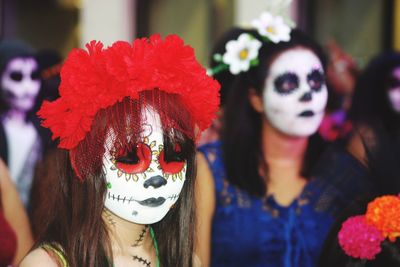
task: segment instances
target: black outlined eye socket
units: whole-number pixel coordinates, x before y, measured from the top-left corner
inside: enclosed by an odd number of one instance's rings
[[[17,71],[14,71],[10,73],[10,78],[15,81],[18,82],[22,81],[23,75],[21,72]]]
[[[389,91],[390,89],[399,88],[400,86],[400,80],[394,77],[391,77],[388,82],[388,87]]]
[[[309,74],[307,76],[307,81],[310,87],[313,91],[319,92],[321,89],[325,84],[325,78],[323,72],[319,70],[314,70]]]
[[[33,71],[31,74],[31,79],[34,80],[39,80],[40,79],[40,75],[39,71]]]
[[[294,73],[291,73],[287,72],[277,77],[274,82],[275,90],[280,94],[284,95],[292,93],[295,90],[299,87],[299,80],[298,76]]]
[[[152,156],[151,148],[147,145],[143,143],[138,143],[130,148],[122,148],[118,150],[115,156],[116,163],[115,164],[117,168],[126,173],[134,174],[138,173],[142,173],[146,171],[149,167],[151,162]]]
[[[164,173],[169,174],[176,174],[180,172],[183,168],[185,164],[185,160],[183,156],[182,155],[181,148],[179,144],[176,144],[175,149],[172,150],[174,151],[167,151],[166,153],[164,148],[160,153],[159,158],[159,162],[162,169]]]

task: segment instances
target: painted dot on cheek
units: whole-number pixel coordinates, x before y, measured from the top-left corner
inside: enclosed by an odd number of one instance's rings
[[[110,184],[108,181],[107,186],[107,188],[110,189],[112,188],[111,182]]]

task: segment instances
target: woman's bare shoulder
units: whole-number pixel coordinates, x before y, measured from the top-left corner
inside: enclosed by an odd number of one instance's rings
[[[57,263],[45,250],[41,248],[37,248],[26,255],[19,265],[19,267],[35,267],[39,266],[48,267],[60,267]]]

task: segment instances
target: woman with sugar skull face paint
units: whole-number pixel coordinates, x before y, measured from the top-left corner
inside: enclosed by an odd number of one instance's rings
[[[43,126],[51,128],[54,138],[60,138],[59,147],[68,150],[60,155],[58,173],[53,175],[54,190],[49,197],[52,201],[46,204],[48,212],[48,223],[40,237],[36,248],[24,260],[20,266],[152,266],[198,266],[198,259],[193,253],[194,225],[194,201],[193,197],[195,142],[202,130],[209,126],[216,113],[219,104],[218,83],[207,75],[205,70],[196,61],[192,48],[184,45],[183,41],[176,35],[167,36],[164,41],[158,34],[148,38],[138,39],[131,44],[120,41],[107,48],[100,43],[93,41],[86,46],[87,50],[75,49],[68,57],[61,72],[60,98],[53,102],[45,102],[38,114],[43,119]]]
[[[261,99],[256,96],[252,96],[253,102],[257,110],[264,112],[269,126],[265,127],[273,127],[281,133],[290,137],[307,137],[315,133],[322,119],[327,101],[327,90],[324,79],[324,70],[321,62],[314,52],[300,46],[283,52],[271,63],[262,96],[262,100],[263,108],[260,104]]]
[[[214,51],[211,71],[221,83],[222,95],[226,97],[223,113],[220,141],[204,145],[199,148],[197,186],[198,236],[197,251],[205,266],[263,266],[306,267],[315,266],[325,237],[340,205],[336,202],[340,192],[326,182],[326,177],[314,177],[313,169],[324,147],[322,140],[316,133],[323,116],[328,94],[325,79],[325,60],[319,46],[298,29],[290,29],[287,36],[283,32],[280,41],[267,40],[260,31],[234,28],[225,35]],[[234,49],[240,63],[232,69],[232,64],[237,64],[228,55]]]
[[[398,92],[400,92],[400,54],[396,52],[386,52],[373,57],[362,71],[356,82],[352,99],[352,105],[349,111],[349,117],[353,125],[353,131],[346,145],[347,150],[362,164],[368,169],[369,175],[368,179],[364,179],[362,184],[365,188],[367,198],[383,194],[398,194],[400,186],[398,163],[400,155],[400,114],[398,111]],[[343,192],[347,189],[343,187]]]
[[[400,156],[400,118],[398,96],[400,89],[400,54],[396,52],[386,52],[373,57],[361,73],[356,82],[349,115],[353,123],[353,135],[350,139],[347,148],[361,162],[367,165],[370,173],[370,187],[365,198],[353,205],[342,214],[341,218],[335,224],[324,246],[319,265],[323,267],[340,266],[356,267],[395,266],[400,266],[400,243],[397,237],[396,220],[390,214],[398,215],[400,206],[399,198],[400,186],[399,174],[400,170],[399,160]],[[380,232],[384,225],[391,225],[384,232]],[[379,234],[372,237],[373,230]],[[363,224],[368,220],[368,225]]]
[[[0,44],[0,138],[0,156],[6,163],[10,171],[11,178],[16,185],[21,198],[25,206],[28,207],[29,194],[31,187],[34,171],[37,162],[41,157],[44,140],[44,136],[36,119],[33,115],[37,96],[41,87],[41,83],[38,63],[31,48],[23,43],[12,41],[2,41]]]

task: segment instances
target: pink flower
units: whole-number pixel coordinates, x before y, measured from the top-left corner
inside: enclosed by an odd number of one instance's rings
[[[378,229],[371,225],[367,224],[365,216],[361,215],[348,218],[342,225],[342,227],[338,235],[339,244],[347,255],[355,258],[371,260],[381,251],[381,242],[385,239]]]

